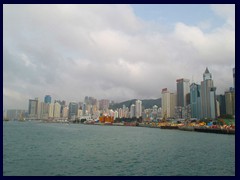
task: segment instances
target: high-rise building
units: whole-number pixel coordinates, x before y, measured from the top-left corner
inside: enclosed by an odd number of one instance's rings
[[[55,102],[54,105],[54,118],[60,118],[61,112],[60,114],[61,110],[61,104],[57,102]]]
[[[86,112],[86,103],[83,103],[82,106],[82,114],[83,116],[87,115]]]
[[[77,117],[80,118],[83,116],[82,111],[82,109],[78,109],[78,113]]]
[[[216,105],[217,113],[217,117],[221,116],[220,115],[220,104],[218,100],[216,100]]]
[[[178,79],[176,80],[177,84],[177,98],[176,102],[177,106],[176,107],[175,117],[178,118],[187,118],[188,116],[188,109],[190,109],[186,106],[189,105],[190,101],[190,94],[189,96],[190,90],[190,86],[189,84],[190,80],[182,78],[183,79]]]
[[[216,96],[216,87],[211,87],[210,90],[210,113],[211,111],[210,115],[211,113],[211,118],[213,119],[217,118],[217,108],[216,101],[217,103]]]
[[[10,120],[24,120],[22,119],[26,116],[24,116],[25,112],[25,110],[18,110],[14,109],[10,109],[6,111],[5,118],[9,119]]]
[[[225,95],[217,95],[216,97],[219,103],[220,112],[220,116],[225,115],[226,115],[226,108]]]
[[[46,95],[44,99],[44,103],[50,104],[51,102],[51,96],[50,95]]]
[[[78,108],[79,110],[78,105],[78,103],[72,102],[70,102],[69,105],[69,119],[73,119],[73,120],[77,117],[78,113]]]
[[[201,117],[201,98],[200,94],[201,90],[201,86],[199,84],[193,83],[192,83],[190,87],[190,99],[191,113],[191,117],[194,118],[200,119]]]
[[[133,103],[130,108],[130,118],[136,117],[135,112],[135,105]]]
[[[99,109],[101,110],[105,110],[106,111],[109,107],[109,100],[105,99],[103,99],[99,101]]]
[[[49,112],[48,114],[49,106],[48,108],[49,104],[42,102],[40,104],[40,119],[48,119],[48,118]]]
[[[136,100],[135,105],[135,114],[136,118],[138,118],[142,116],[142,101],[138,100]]]
[[[177,106],[184,107],[188,105],[187,102],[187,94],[190,93],[190,86],[189,84],[190,80],[186,79],[182,79],[184,78],[176,80],[177,84]]]
[[[64,118],[68,118],[68,106],[64,106],[66,107],[63,107],[62,117]]]
[[[174,117],[175,113],[175,110],[177,98],[175,93],[170,93],[170,117]]]
[[[226,93],[225,91],[225,95],[226,109],[226,114],[235,116],[235,91],[227,91]]]
[[[48,106],[48,116],[50,119],[54,117],[54,103],[50,103]]]
[[[176,102],[176,95],[174,93],[170,93],[167,89],[168,88],[164,88],[163,90],[162,88],[162,114],[163,118],[166,114],[167,119],[169,117],[174,117]]]
[[[36,99],[29,99],[29,105],[28,110],[29,118],[36,119],[37,119],[38,109],[38,98],[34,98]]]
[[[114,120],[119,117],[118,115],[118,111],[114,111]]]
[[[215,95],[216,89],[213,84],[212,76],[207,67],[203,75],[203,80],[201,83],[201,118],[208,118],[215,119],[217,115],[216,108],[216,93]]]
[[[164,88],[163,90],[162,88],[162,113],[163,111],[162,116],[164,117],[166,114],[166,117],[170,117],[170,92],[166,89],[168,88]]]

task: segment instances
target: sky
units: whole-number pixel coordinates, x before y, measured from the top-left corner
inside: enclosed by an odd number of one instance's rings
[[[57,99],[77,102],[82,102],[85,96],[90,96],[100,99],[108,99],[120,102],[131,99],[153,99],[160,98],[162,89],[167,88],[172,92],[176,92],[176,79],[183,78],[189,79],[190,83],[194,82],[200,84],[203,79],[203,74],[207,66],[212,76],[214,84],[217,88],[217,94],[222,94],[233,85],[232,69],[235,65],[235,5],[224,4],[204,5],[186,5],[150,4],[92,5],[60,4],[34,5],[18,4],[20,5],[4,4],[3,9],[3,109],[28,109],[28,100],[37,97],[42,101],[47,94],[51,95],[53,100]]]

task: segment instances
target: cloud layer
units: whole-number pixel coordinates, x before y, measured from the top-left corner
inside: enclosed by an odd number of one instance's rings
[[[84,96],[92,96],[99,99],[104,98],[119,101],[135,98],[161,98],[161,89],[167,87],[174,92],[176,88],[176,78],[187,78],[199,83],[202,79],[202,75],[207,65],[212,75],[218,93],[222,93],[233,84],[232,75],[232,69],[235,65],[235,5],[216,5],[210,6],[215,14],[223,19],[225,23],[218,27],[210,28],[206,33],[201,26],[188,25],[183,22],[176,23],[171,31],[161,29],[164,25],[145,21],[136,16],[131,6],[127,5],[3,5],[3,13],[3,86],[4,108],[19,108],[26,109],[29,98],[39,97],[41,99],[47,94],[52,95],[54,99],[63,99],[68,101],[83,101]]]

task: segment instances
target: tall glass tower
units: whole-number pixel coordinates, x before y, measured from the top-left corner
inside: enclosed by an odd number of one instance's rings
[[[51,96],[50,95],[46,95],[44,99],[44,103],[50,104],[51,102]]]
[[[215,95],[216,89],[213,84],[212,76],[207,67],[203,75],[203,80],[201,83],[201,106],[202,114],[201,118],[208,118],[215,119],[217,115],[216,112],[216,93]]]

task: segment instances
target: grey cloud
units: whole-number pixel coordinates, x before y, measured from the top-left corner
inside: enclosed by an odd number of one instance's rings
[[[3,44],[4,48],[3,65],[4,86],[5,90],[4,103],[5,108],[14,108],[14,103],[10,104],[16,96],[16,107],[22,107],[26,109],[28,99],[36,97],[43,98],[45,94],[50,94],[55,98],[70,101],[82,101],[85,96],[93,96],[100,99],[105,98],[121,101],[133,98],[161,98],[161,89],[166,87],[175,92],[176,87],[176,79],[183,78],[193,79],[197,82],[201,82],[203,73],[207,65],[212,74],[219,93],[221,93],[232,84],[231,75],[231,69],[234,65],[235,53],[235,30],[226,26],[213,30],[209,33],[203,33],[200,28],[191,26],[181,23],[176,24],[174,31],[166,32],[159,31],[159,25],[154,23],[150,25],[136,16],[130,6],[126,5],[4,5],[4,26],[3,30],[4,38]]]

